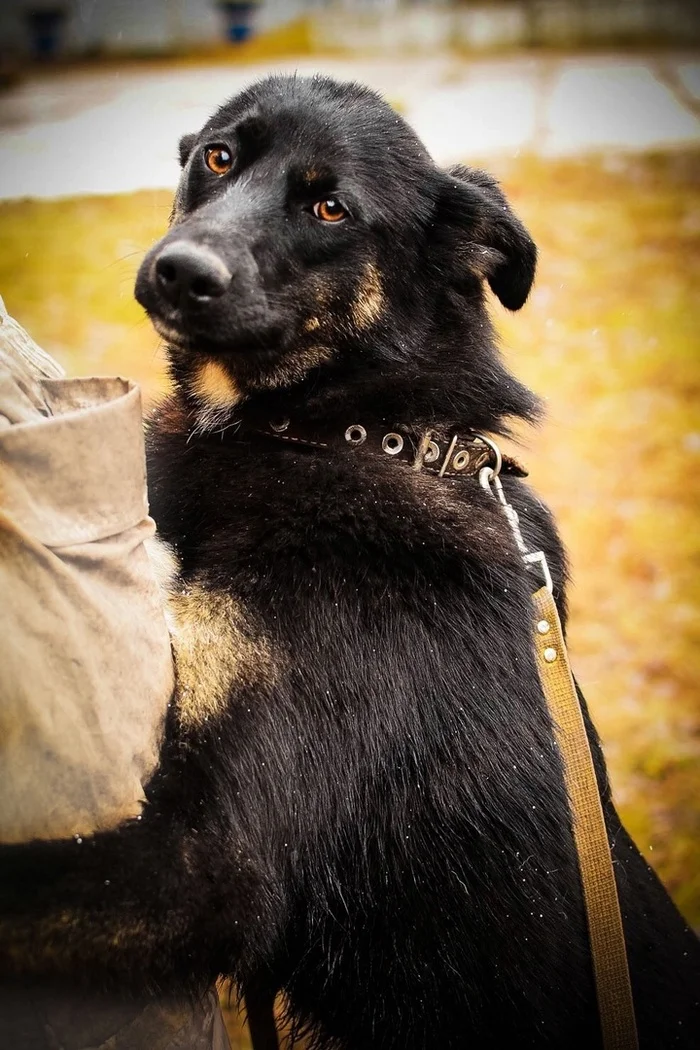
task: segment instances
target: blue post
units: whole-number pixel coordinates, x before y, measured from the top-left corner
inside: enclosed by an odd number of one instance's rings
[[[252,17],[257,4],[252,0],[219,0],[218,6],[225,16],[225,27],[226,37],[231,43],[239,44],[250,38],[253,30]]]
[[[59,53],[62,45],[62,32],[66,17],[66,9],[61,7],[45,8],[31,9],[26,12],[26,19],[30,35],[31,50],[35,58],[42,61],[49,61],[55,59]]]

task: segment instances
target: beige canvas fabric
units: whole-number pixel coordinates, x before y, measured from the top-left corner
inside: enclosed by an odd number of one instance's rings
[[[0,842],[19,843],[35,838],[59,838],[108,829],[141,812],[144,785],[156,766],[165,713],[174,686],[170,640],[144,541],[155,532],[148,512],[139,388],[121,378],[64,380],[59,367],[7,313],[0,297]],[[63,986],[0,984],[0,1046],[29,1050],[231,1050],[215,988],[199,1002],[89,993]]]
[[[147,506],[140,394],[136,385],[119,378],[61,379],[60,370],[8,315],[0,298],[0,841],[7,843],[88,834],[113,827],[141,812],[144,786],[156,766],[166,709],[174,686],[169,636],[144,542],[155,531]]]

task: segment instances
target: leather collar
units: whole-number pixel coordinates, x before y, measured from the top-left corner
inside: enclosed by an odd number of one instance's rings
[[[243,425],[236,435],[242,438],[252,434],[299,447],[311,449],[345,449],[357,454],[374,456],[410,465],[417,472],[428,472],[440,477],[455,479],[478,476],[481,469],[488,466],[496,467],[496,471],[519,477],[527,477],[527,472],[513,457],[502,455],[502,464],[498,464],[493,446],[484,438],[477,434],[439,436],[431,430],[419,432],[408,427],[398,426],[393,430],[379,426],[367,426],[357,423],[336,427],[305,425],[286,419],[248,427]]]

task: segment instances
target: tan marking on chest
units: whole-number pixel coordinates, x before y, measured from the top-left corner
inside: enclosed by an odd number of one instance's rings
[[[175,627],[173,616],[169,604],[169,598],[176,590],[181,567],[176,553],[173,547],[166,543],[157,533],[143,542],[145,546],[163,605],[163,609],[166,622],[171,638]]]
[[[358,328],[363,329],[375,322],[381,314],[384,303],[384,295],[379,271],[374,263],[367,263],[354,300],[351,306],[351,317]]]
[[[274,654],[271,644],[237,600],[225,592],[211,590],[198,584],[190,584],[168,597],[169,623],[176,668],[178,715],[184,728],[193,728],[221,715],[235,692],[243,688],[270,685],[277,679],[283,661]]]
[[[145,539],[144,543],[156,582],[162,595],[166,596],[173,590],[174,582],[180,571],[180,566],[175,549],[161,538],[160,534],[156,533]]]

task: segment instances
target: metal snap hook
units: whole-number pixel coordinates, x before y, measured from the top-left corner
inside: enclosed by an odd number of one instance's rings
[[[494,470],[489,466],[485,466],[480,469],[478,477],[481,487],[491,495],[494,495],[491,489],[491,484],[494,480],[496,476]]]
[[[482,487],[489,495],[500,503],[509,525],[516,545],[528,569],[532,566],[538,566],[544,583],[549,593],[553,593],[553,582],[544,551],[529,552],[521,532],[518,514],[508,501],[501,482],[494,468],[485,465],[479,472],[479,482]]]

